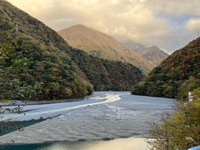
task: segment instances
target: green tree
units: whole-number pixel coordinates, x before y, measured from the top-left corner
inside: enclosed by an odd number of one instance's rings
[[[148,142],[150,145],[150,150],[186,150],[191,147],[195,146],[200,145],[200,119],[199,121],[200,115],[200,87],[193,91],[194,95],[194,102],[187,102],[180,104],[180,105],[177,110],[172,114],[174,115],[162,115],[161,120],[164,123],[160,124],[157,124],[153,123],[150,130],[150,134],[154,140]]]
[[[31,76],[32,71],[29,67],[29,59],[25,58],[17,59],[12,59],[13,55],[13,51],[14,51],[12,47],[8,45],[2,45],[0,49],[0,93],[1,91],[0,99],[2,100],[6,98],[7,99],[20,99],[27,100],[34,99],[38,93],[39,94],[41,91],[42,83],[40,82],[33,82],[33,84],[30,78],[30,81],[27,79],[32,77]]]
[[[13,55],[13,47],[9,45],[1,45],[0,48],[0,98],[0,102],[5,105],[12,105],[11,100],[14,99],[21,99],[26,100],[31,99],[35,99],[36,95],[38,95],[41,91],[42,83],[36,82],[29,84],[29,82],[27,79],[28,75],[30,75],[32,71],[32,70],[29,69],[29,61],[27,58],[17,59],[12,59]],[[14,113],[21,113],[21,107],[17,106],[11,109],[9,108],[5,109],[4,106],[0,106],[0,135],[4,134],[5,133],[10,130],[17,129],[19,129],[19,127],[14,125],[11,122],[3,121],[3,115],[1,114],[13,112]]]

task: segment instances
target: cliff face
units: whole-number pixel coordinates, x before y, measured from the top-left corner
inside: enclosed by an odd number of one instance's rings
[[[110,60],[116,60],[124,62],[128,62],[132,64],[140,69],[145,73],[148,73],[154,66],[154,65],[148,62],[140,56],[127,48],[115,39],[114,38],[110,36],[95,30],[89,28],[82,25],[76,25],[62,30],[58,32],[71,46],[76,48],[81,49],[92,55],[96,57],[103,58]]]

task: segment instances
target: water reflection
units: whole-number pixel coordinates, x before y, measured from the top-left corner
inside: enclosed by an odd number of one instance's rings
[[[146,140],[141,138],[128,138],[124,139],[119,139],[108,141],[98,141],[86,142],[62,143],[57,143],[50,146],[48,146],[44,148],[38,149],[41,150],[146,150],[147,146]]]
[[[49,144],[51,143],[40,144],[36,144],[20,145],[16,145],[4,146],[3,150],[146,150],[147,148],[147,146],[146,139],[140,138],[127,138],[123,139],[118,139],[107,141],[99,141],[81,142],[65,142],[57,143]]]
[[[47,105],[33,105],[26,109],[33,111],[31,115],[25,115],[25,117],[32,117],[34,118],[45,114],[46,117],[50,115],[49,110],[53,114],[59,112],[58,116],[54,118],[45,120],[45,121],[26,127],[23,132],[16,131],[2,136],[0,136],[0,143],[8,143],[12,144],[13,140],[17,144],[24,143],[40,143],[50,141],[53,143],[43,144],[13,145],[5,147],[4,150],[114,150],[146,150],[146,144],[143,140],[141,145],[141,140],[129,138],[127,139],[120,139],[118,138],[133,137],[142,137],[148,138],[149,122],[154,121],[154,122],[159,120],[158,116],[164,112],[172,112],[171,108],[175,105],[176,101],[171,99],[140,96],[134,96],[127,92],[113,92],[108,94],[108,92],[97,92],[89,100],[72,103],[66,103],[64,107],[63,103]],[[109,95],[117,98],[120,96],[121,100],[118,100],[111,103],[110,101],[102,103],[98,102],[98,105],[92,105],[97,103],[95,98],[106,97]],[[96,141],[102,139],[118,139],[111,141]],[[59,143],[52,142],[54,141],[67,141],[71,141],[71,142]],[[25,119],[24,116],[17,118],[17,115],[14,119]],[[89,142],[85,141],[92,140]]]

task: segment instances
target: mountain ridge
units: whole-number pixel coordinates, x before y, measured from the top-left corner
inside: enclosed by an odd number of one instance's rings
[[[80,25],[75,25],[64,29],[57,32],[73,47],[84,50],[85,51],[92,55],[100,58],[104,58],[109,60],[116,60],[124,62],[128,62],[131,63],[140,69],[147,74],[154,66],[142,58],[142,57],[128,49],[123,45],[115,39],[113,37],[101,32],[87,27],[79,24]]]
[[[161,50],[156,46],[152,46],[144,49],[146,50],[143,52],[141,56],[150,62],[156,65],[157,66],[170,55]]]
[[[49,28],[43,23],[36,19],[30,16],[25,12],[20,10],[5,0],[0,0],[1,7],[0,12],[1,16],[0,17],[1,36],[0,41],[1,47],[6,44],[6,46],[12,47],[13,51],[16,55],[14,56],[10,56],[11,61],[14,59],[18,60],[21,59],[26,58],[30,60],[30,64],[29,68],[35,70],[32,75],[27,73],[31,81],[23,81],[23,80],[20,74],[18,78],[21,78],[21,81],[25,82],[25,84],[30,84],[26,82],[31,82],[33,85],[35,81],[43,82],[44,87],[41,94],[36,97],[40,99],[68,98],[72,98],[81,97],[91,93],[92,89],[92,85],[87,79],[85,75],[71,59],[69,54],[70,48],[64,40],[53,30]],[[17,23],[19,27],[17,35],[15,33],[15,29]],[[81,91],[80,86],[86,91],[82,92],[75,91],[76,88]],[[58,81],[54,80],[58,78]],[[63,81],[61,84],[61,79]],[[58,67],[63,66],[60,68]]]
[[[148,47],[141,44],[134,43],[134,42],[130,40],[126,40],[121,43],[123,44],[128,48],[132,50],[138,54],[146,60],[151,63],[155,65],[156,66],[157,66],[170,55],[168,54],[162,50],[160,49],[156,46],[152,46]]]
[[[17,72],[8,73],[7,80],[13,84],[1,84],[6,85],[11,85],[12,87],[8,86],[7,89],[0,87],[0,91],[2,95],[6,93],[12,93],[16,88],[12,86],[17,81],[19,87],[27,92],[26,89],[29,87],[32,91],[31,87],[35,87],[38,82],[41,82],[40,92],[33,96],[34,100],[49,99],[66,99],[83,97],[92,93],[94,89],[100,90],[104,90],[106,89],[111,90],[115,88],[117,90],[129,90],[133,84],[137,83],[143,76],[140,70],[134,66],[129,64],[120,63],[113,61],[108,61],[90,56],[82,51],[71,47],[67,43],[57,32],[50,28],[40,21],[30,16],[26,12],[22,11],[5,0],[0,0],[0,35],[1,33],[0,42],[0,55],[5,59],[0,59],[0,73],[2,76],[2,69],[6,73],[6,69],[16,67],[16,63],[26,65],[27,69],[25,72],[15,73]],[[15,95],[9,99],[25,99],[28,97],[24,97],[24,93],[20,95]],[[105,70],[96,69],[100,66],[104,69],[106,65],[111,65]],[[113,69],[117,72],[114,77],[112,74]],[[102,88],[94,88],[94,82],[96,85]],[[120,85],[115,82],[120,80]],[[117,68],[118,64],[122,67]],[[124,74],[124,70],[126,70],[126,75]],[[134,78],[127,78],[131,76]],[[99,82],[95,82],[96,79]]]
[[[163,97],[176,98],[187,99],[188,95],[186,94],[190,91],[191,91],[200,86],[200,39],[199,37],[190,42],[184,47],[176,51],[168,57],[159,65],[152,70],[149,75],[145,80],[141,82],[132,89],[132,94],[155,96]]]

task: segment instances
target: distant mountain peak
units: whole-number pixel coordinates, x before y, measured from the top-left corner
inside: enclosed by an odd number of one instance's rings
[[[184,47],[176,51],[168,57],[159,65],[153,69],[149,75],[144,81],[133,88],[132,91],[133,94],[146,95],[153,96],[166,97],[175,98],[188,99],[188,95],[187,95],[189,91],[192,91],[200,85],[200,78],[199,74],[200,68],[200,38],[198,38],[192,41]]]
[[[103,58],[111,60],[115,60],[120,61],[127,62],[131,63],[142,70],[143,72],[148,73],[154,66],[154,65],[150,63],[140,56],[134,52],[127,48],[113,37],[101,32],[87,27],[83,25],[78,24],[62,30],[58,31],[58,32],[71,46],[76,48],[81,49],[97,57]]]
[[[161,50],[156,46],[154,45],[155,46],[150,46],[150,48]]]
[[[40,100],[57,99],[79,98],[93,93],[93,90],[128,90],[135,84],[143,78],[141,70],[131,64],[101,59],[92,56],[81,50],[72,48],[66,42],[58,33],[48,27],[43,23],[17,8],[5,0],[0,0],[0,48],[1,52],[0,56],[2,59],[0,64],[1,72],[6,73],[6,80],[9,80],[8,84],[2,83],[0,87],[0,93],[1,91],[0,100],[2,96],[7,99],[22,99],[27,100],[24,95],[29,97],[31,92],[34,99]],[[28,69],[13,71],[16,67],[15,62],[19,62],[27,65]],[[16,21],[19,25],[19,31],[17,35],[15,33]],[[78,25],[78,28],[81,28],[87,30],[86,26]],[[38,90],[36,87],[38,82],[42,83]],[[5,82],[5,79],[1,75],[0,80]],[[83,37],[82,33],[80,32],[78,37]],[[14,97],[10,97],[9,93],[13,93]],[[26,88],[28,92],[21,93]],[[37,89],[37,94],[31,89]],[[95,34],[91,39],[95,39]],[[88,39],[82,39],[88,42]],[[24,59],[27,63],[23,63]]]
[[[155,45],[150,47],[147,47],[141,44],[138,44],[130,40],[128,40],[121,43],[123,44],[128,48],[132,50],[138,54],[146,60],[153,64],[157,66],[158,65],[170,55],[165,52],[161,50],[156,46]]]

